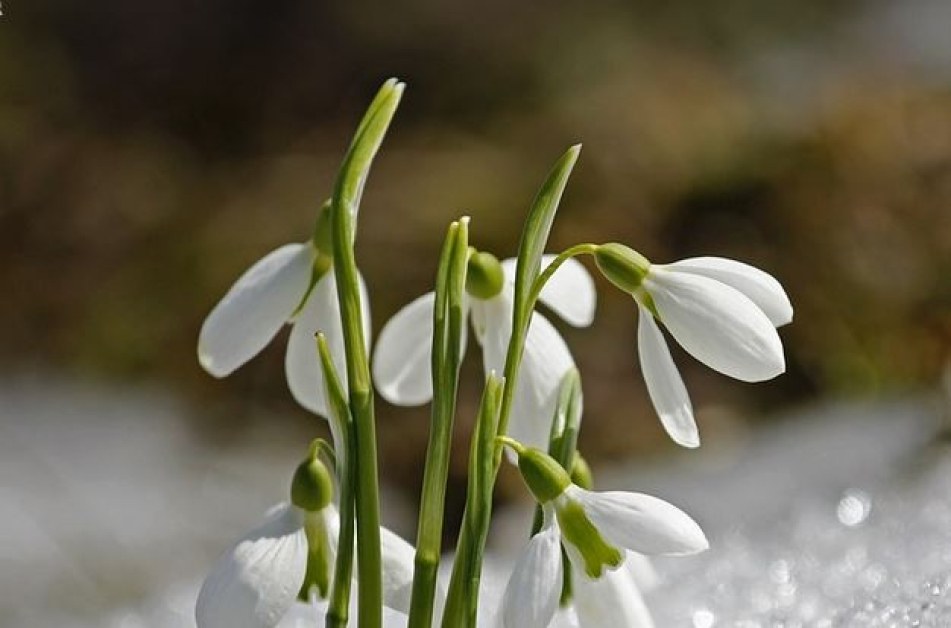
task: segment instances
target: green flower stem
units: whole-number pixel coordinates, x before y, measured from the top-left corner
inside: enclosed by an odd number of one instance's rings
[[[357,212],[369,169],[399,103],[404,85],[391,79],[381,88],[359,126],[336,179],[331,204],[331,234],[333,246],[333,267],[336,279],[345,347],[350,408],[353,419],[353,462],[356,470],[355,509],[356,513],[359,590],[359,627],[364,628],[380,628],[382,621],[382,565],[380,539],[379,493],[373,393],[367,355],[367,343],[363,335],[361,295],[353,245]]]
[[[437,275],[433,324],[432,365],[433,397],[431,423],[421,498],[416,550],[414,578],[408,626],[412,628],[429,628],[432,623],[434,599],[441,548],[445,498],[461,356],[461,344],[464,321],[463,303],[469,251],[468,242],[468,217],[451,224],[442,251]]]
[[[584,254],[594,254],[598,246],[590,243],[585,243],[572,246],[561,253],[548,265],[534,281],[530,294],[529,303],[531,303],[533,310],[542,290],[549,280],[563,263],[569,259]]]
[[[327,628],[342,628],[347,625],[351,587],[354,541],[354,465],[352,420],[347,403],[347,398],[335,367],[324,334],[317,334],[317,343],[331,415],[337,450],[335,454],[339,493],[339,536],[331,595],[325,624]]]
[[[492,373],[487,378],[470,447],[467,500],[442,623],[443,628],[472,628],[476,626],[482,559],[488,531],[495,474],[494,462],[495,430],[500,409],[503,382]]]

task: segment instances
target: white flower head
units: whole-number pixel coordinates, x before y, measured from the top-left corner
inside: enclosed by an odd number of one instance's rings
[[[296,625],[293,618],[285,619],[290,612],[297,617],[305,617],[316,612],[326,612],[326,600],[331,590],[333,570],[339,539],[339,513],[331,501],[332,485],[329,472],[318,458],[318,450],[312,447],[311,456],[297,467],[291,487],[291,503],[280,504],[269,511],[264,523],[250,532],[221,557],[203,583],[196,604],[197,628],[271,628]],[[403,614],[408,612],[414,564],[415,549],[392,531],[380,528],[381,541],[384,605]],[[300,597],[313,603],[303,607],[296,602]]]
[[[761,270],[737,261],[716,257],[691,258],[665,265],[653,264],[625,245],[609,244],[598,247],[595,257],[598,266],[610,281],[633,296],[639,306],[638,351],[648,392],[666,430],[674,441],[686,447],[698,447],[699,437],[689,396],[657,322],[661,322],[681,346],[696,359],[717,371],[741,381],[756,382],[768,380],[786,371],[783,347],[776,328],[792,321],[793,308],[783,288],[775,278]]]
[[[375,351],[373,365],[374,380],[381,395],[392,403],[400,405],[421,405],[433,398],[431,364],[434,294],[427,293],[404,307],[385,326],[380,334]],[[559,384],[566,373],[575,366],[566,344],[552,324],[541,314],[534,312],[531,317],[511,411],[509,434],[528,445],[544,446],[547,442]],[[469,316],[477,340],[482,347],[485,373],[503,373],[512,324],[515,258],[499,262],[487,253],[476,253],[470,259],[464,310]],[[552,276],[539,295],[539,300],[572,326],[588,326],[593,320],[596,297],[593,280],[583,266],[575,260],[569,258]],[[555,256],[545,255],[542,261],[542,269],[552,262]],[[463,334],[463,350],[467,340]]]
[[[258,261],[237,280],[205,319],[200,332],[197,351],[199,362],[205,370],[215,377],[226,377],[259,353],[287,322],[293,325],[287,347],[285,368],[289,389],[300,405],[312,412],[327,417],[329,412],[322,381],[321,369],[313,335],[319,331],[324,332],[338,373],[346,372],[342,326],[328,237],[316,237],[313,241],[283,245]],[[367,294],[361,277],[360,282],[364,337],[369,338],[370,324]],[[325,207],[318,220],[318,232],[328,219],[328,211]]]
[[[543,628],[549,626],[555,616],[562,590],[564,568],[562,554],[564,547],[573,575],[574,596],[571,622],[583,628],[607,625],[649,627],[653,624],[642,600],[634,573],[624,566],[634,553],[676,555],[696,553],[707,549],[708,543],[700,527],[683,511],[669,503],[648,495],[622,491],[602,492],[585,490],[574,484],[555,460],[537,449],[523,447],[506,439],[518,452],[520,470],[527,485],[542,506],[544,521],[542,528],[530,541],[516,563],[504,596],[502,616],[505,628]]]

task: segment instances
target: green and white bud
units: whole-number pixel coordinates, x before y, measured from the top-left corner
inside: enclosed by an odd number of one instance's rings
[[[600,244],[594,251],[595,263],[605,278],[623,291],[633,295],[638,292],[650,269],[651,263],[641,254],[625,245],[617,243]]]
[[[499,441],[508,446],[518,454],[518,467],[525,483],[538,502],[543,505],[548,503],[561,496],[571,484],[571,480],[568,474],[560,464],[551,456],[537,448],[527,447],[509,437],[501,437]]]
[[[491,253],[475,251],[469,256],[466,279],[466,290],[468,294],[479,299],[486,300],[496,296],[502,291],[504,280],[504,274],[500,261]]]

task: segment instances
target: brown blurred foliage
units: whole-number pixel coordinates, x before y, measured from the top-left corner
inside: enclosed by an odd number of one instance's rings
[[[908,3],[903,12],[874,3],[813,1],[764,3],[750,1],[649,3],[492,2],[450,6],[418,0],[404,4],[231,1],[138,3],[10,0],[0,21],[0,281],[0,358],[10,370],[30,365],[129,380],[163,379],[195,398],[195,428],[216,441],[235,438],[264,405],[296,413],[301,431],[315,425],[290,402],[283,380],[282,341],[223,383],[212,380],[198,369],[193,348],[202,318],[243,269],[278,244],[305,239],[356,121],[377,84],[391,74],[409,82],[407,96],[370,181],[361,216],[358,254],[372,290],[376,330],[406,301],[429,289],[445,224],[463,213],[472,215],[473,242],[504,257],[514,254],[521,220],[550,163],[572,142],[586,144],[553,234],[552,250],[582,241],[623,241],[661,262],[704,253],[734,257],[758,265],[781,279],[796,305],[796,321],[783,331],[790,373],[766,386],[750,387],[712,373],[676,350],[707,438],[735,428],[736,418],[819,395],[929,387],[950,356],[951,311],[951,51],[929,38],[925,2]],[[636,362],[634,310],[602,281],[599,316],[592,330],[564,330],[584,376],[588,417],[582,445],[593,456],[619,456],[668,446],[648,404]],[[401,462],[393,476],[416,481],[426,429],[426,410],[381,412],[384,456]],[[462,454],[478,386],[465,385],[458,453]],[[466,373],[477,382],[477,357],[471,354]]]

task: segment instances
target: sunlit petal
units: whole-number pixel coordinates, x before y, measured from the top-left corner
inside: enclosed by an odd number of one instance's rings
[[[285,505],[274,511],[265,523],[247,535],[220,558],[203,584],[196,605],[196,617],[198,628],[270,628],[275,627],[294,602],[304,580],[307,557],[307,543],[303,528],[302,512],[292,506]]]
[[[773,276],[753,266],[731,259],[719,257],[696,257],[682,260],[666,265],[668,269],[705,276],[729,285],[742,293],[761,309],[775,326],[781,326],[793,321],[793,307],[783,287]]]
[[[310,279],[312,255],[308,244],[288,244],[273,251],[260,260],[242,275],[206,318],[200,332],[198,344],[198,359],[205,370],[217,377],[227,376],[262,350],[292,314],[305,292]]]
[[[653,315],[643,307],[639,305],[638,340],[638,349],[642,371],[650,397],[665,429],[672,439],[682,446],[694,448],[700,445],[697,427],[694,420],[692,407],[687,391],[661,332],[654,320]]]
[[[585,327],[593,322],[596,306],[596,293],[594,281],[583,264],[574,258],[568,258],[558,269],[546,283],[539,296],[540,301],[550,308],[569,324],[578,327]],[[514,283],[517,259],[511,258],[502,262],[503,270],[509,282]],[[544,270],[555,259],[557,255],[543,255],[540,268]]]
[[[680,509],[665,501],[645,494],[619,491],[599,492],[588,491],[573,485],[565,491],[565,496],[581,503],[591,521],[607,541],[620,547],[650,555],[659,554],[687,554],[699,552],[709,547],[706,537],[696,522]]]
[[[582,569],[574,569],[572,604],[577,616],[579,628],[600,628],[604,626],[623,626],[627,628],[653,628],[654,623],[635,581],[629,572],[623,568],[615,570],[606,570],[602,577],[596,580],[589,579]]]
[[[327,272],[317,283],[308,301],[295,320],[289,339],[285,361],[285,370],[289,388],[296,401],[305,408],[321,416],[328,417],[328,411],[322,372],[316,346],[315,333],[322,332],[325,336],[337,371],[346,392],[347,385],[346,361],[342,327],[334,272]],[[364,308],[363,316],[364,338],[369,342],[370,326],[366,288],[360,277],[361,300]]]
[[[386,528],[381,528],[381,548],[382,558],[384,603],[388,607],[404,613],[409,612],[414,570],[415,548],[398,535]]]
[[[691,355],[713,369],[740,380],[751,382],[767,380],[780,374],[786,369],[781,341],[773,325],[760,308],[739,291],[721,282],[702,276],[653,267],[644,284],[651,296],[661,320],[677,341]]]
[[[530,540],[516,563],[503,597],[503,614],[504,628],[544,628],[548,626],[557,610],[562,584],[562,562],[560,534],[551,514],[546,513],[546,526]]]
[[[373,364],[373,376],[377,389],[386,400],[397,405],[420,405],[432,399],[432,373],[431,366],[434,294],[430,292],[418,298],[403,308],[387,322],[380,334],[375,349]]]

